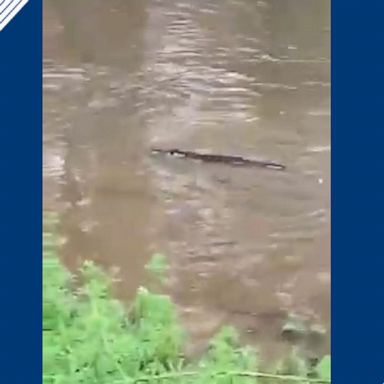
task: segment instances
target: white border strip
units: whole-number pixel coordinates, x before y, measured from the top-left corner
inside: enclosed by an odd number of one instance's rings
[[[9,8],[12,10],[8,12],[6,9],[5,11],[5,17],[4,15],[0,15],[0,31],[2,31],[6,26],[17,14],[28,2],[28,0],[13,0],[7,8]]]

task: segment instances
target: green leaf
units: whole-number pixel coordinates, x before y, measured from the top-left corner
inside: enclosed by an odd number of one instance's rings
[[[328,354],[327,356],[324,356],[317,366],[316,369],[316,371],[321,379],[328,380],[332,379],[331,378],[331,358]]]
[[[151,272],[154,276],[158,278],[162,281],[165,279],[165,275],[168,268],[168,267],[165,256],[164,255],[159,253],[155,253],[145,267],[147,270]]]
[[[271,372],[268,378],[262,379],[263,374],[258,372],[258,355],[254,349],[241,346],[237,331],[232,327],[223,327],[211,341],[209,350],[200,358],[192,359],[183,357],[186,339],[183,327],[177,315],[177,308],[169,296],[140,287],[128,312],[122,302],[113,297],[113,279],[100,267],[91,262],[87,262],[74,274],[65,268],[58,256],[57,246],[54,242],[56,233],[52,227],[51,231],[45,228],[44,240],[51,246],[45,254],[50,256],[43,259],[43,384],[101,384],[134,383],[138,382],[170,384],[249,384],[274,383],[289,384],[294,383]],[[310,383],[304,361],[294,354],[278,372],[282,374],[298,375],[295,379],[295,384]],[[161,254],[155,254],[146,268],[158,277],[164,277],[167,267],[166,258]],[[324,380],[330,379],[330,357],[325,357],[316,368],[318,375]]]

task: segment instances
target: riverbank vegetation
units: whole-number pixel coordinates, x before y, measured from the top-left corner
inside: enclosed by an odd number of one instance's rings
[[[273,367],[262,369],[256,350],[239,344],[236,332],[232,327],[224,327],[211,341],[205,355],[190,360],[184,354],[185,345],[188,341],[186,333],[178,319],[176,309],[169,296],[140,287],[133,301],[127,306],[113,297],[112,290],[113,278],[91,262],[85,262],[77,274],[71,274],[60,261],[57,255],[57,243],[54,233],[55,216],[45,216],[43,273],[43,384],[81,384],[177,383],[216,384],[281,383],[330,383],[330,357],[326,356],[314,367],[309,367],[297,357],[291,356]],[[165,278],[166,266],[162,257],[157,254],[148,265],[148,272],[160,282]]]

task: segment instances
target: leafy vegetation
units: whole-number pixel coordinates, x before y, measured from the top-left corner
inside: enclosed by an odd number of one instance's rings
[[[62,265],[56,254],[57,247],[53,229],[55,221],[52,217],[46,221],[44,240],[43,285],[43,384],[92,384],[167,383],[222,384],[272,383],[330,383],[330,357],[325,357],[314,369],[309,370],[301,360],[292,355],[272,373],[260,373],[258,355],[253,349],[240,346],[235,329],[225,326],[213,339],[207,352],[197,360],[189,360],[182,354],[186,341],[186,335],[177,317],[175,307],[168,296],[140,287],[134,300],[128,308],[112,296],[111,291],[113,279],[91,262],[85,262],[78,274],[73,275]],[[165,276],[166,264],[162,256],[156,255],[148,265],[148,270],[163,280]]]

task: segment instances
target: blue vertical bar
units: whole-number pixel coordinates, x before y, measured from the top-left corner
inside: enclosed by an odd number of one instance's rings
[[[332,4],[332,329],[333,383],[384,383],[384,377],[384,290],[383,283],[384,261],[384,187],[384,148],[384,95],[384,67],[383,63],[384,41],[383,25],[384,5],[382,1],[353,1],[344,2],[334,0]]]
[[[1,206],[0,227],[0,243],[1,247],[0,272],[1,313],[0,318],[1,357],[0,361],[1,383],[41,383],[41,329],[42,325],[41,268],[42,253],[41,249],[42,229],[41,221],[42,211],[42,21],[41,0],[30,0],[0,33],[0,202]]]

